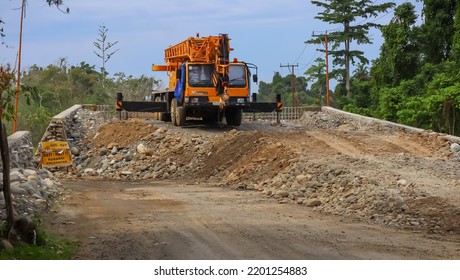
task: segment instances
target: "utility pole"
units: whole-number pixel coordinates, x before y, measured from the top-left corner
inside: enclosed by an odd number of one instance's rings
[[[329,79],[329,71],[328,54],[329,56],[328,49],[328,35],[327,30],[325,34],[326,35],[315,35],[313,32],[312,36],[315,37],[320,37],[324,36],[325,38],[325,51],[326,73],[326,105],[329,106],[330,106],[330,98]]]
[[[298,67],[298,64],[294,65],[286,64],[288,65],[281,65],[280,63],[280,67],[284,67],[291,68],[290,70],[291,72],[291,80],[292,98],[292,107],[295,107],[295,96],[294,98],[295,92],[295,76],[294,67]]]
[[[14,134],[17,130],[18,113],[19,99],[20,87],[21,69],[21,63],[22,43],[23,24],[24,14],[25,4],[25,0],[23,0],[22,3],[21,9],[20,30],[19,46],[18,55],[18,63],[16,93],[15,100],[15,104],[13,120],[13,132]]]

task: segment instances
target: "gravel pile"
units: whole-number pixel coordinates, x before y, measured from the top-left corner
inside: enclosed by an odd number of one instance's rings
[[[32,217],[36,214],[38,214],[47,209],[53,202],[57,198],[65,193],[65,189],[56,176],[54,176],[49,170],[32,168],[26,169],[15,168],[10,170],[10,188],[15,212],[15,216],[27,216]],[[3,183],[0,183],[0,190],[2,193],[0,196],[0,218],[2,221],[6,221],[6,206],[3,194]],[[3,174],[0,172],[0,179],[3,182]]]
[[[67,169],[43,169],[32,167],[26,168],[12,168],[10,171],[10,188],[16,217],[23,216],[34,218],[34,216],[47,210],[56,200],[66,193],[66,189],[57,177],[53,173],[58,173]],[[78,154],[84,136],[97,130],[101,125],[109,120],[104,112],[100,112],[85,110],[79,110],[75,116],[72,125],[69,129],[70,132],[68,136],[72,147],[72,152]],[[6,223],[6,206],[3,191],[3,174],[0,172],[0,220]],[[37,153],[32,165],[38,166],[39,160],[39,156]]]
[[[106,121],[91,114],[79,114],[75,121],[87,125],[85,118],[90,117],[92,129],[83,128],[74,145],[78,150],[74,157],[76,172],[58,172],[59,176],[65,178],[85,177],[124,180],[169,179],[185,179],[194,184],[203,183],[213,183],[217,186],[246,190],[257,190],[281,203],[294,203],[312,208],[323,213],[334,214],[404,229],[423,230],[433,233],[460,234],[460,210],[439,196],[434,196],[424,191],[417,182],[408,180],[392,171],[383,171],[369,161],[339,154],[331,158],[314,158],[294,145],[288,145],[279,137],[271,137],[278,132],[296,132],[313,129],[366,130],[372,127],[363,128],[321,112],[311,112],[299,121],[279,126],[264,125],[258,129],[258,123],[251,123],[240,128],[216,133],[198,133],[199,130],[170,128],[156,123],[146,123],[139,120],[115,121],[102,126],[96,133],[96,128]],[[434,151],[447,149],[450,164],[460,156],[456,143],[443,143],[441,147],[433,147]],[[394,157],[394,164],[427,164],[402,152]],[[448,171],[446,175],[452,188],[460,184],[460,178],[453,172]],[[392,132],[392,128],[384,127],[378,131]],[[453,165],[448,170],[455,170]]]
[[[381,181],[378,176],[372,177],[357,174],[356,170],[362,169],[366,162],[351,164],[346,168],[342,165],[336,167],[323,165],[312,162],[308,157],[300,157],[297,161],[292,161],[289,167],[274,178],[271,178],[254,185],[255,189],[261,191],[268,196],[276,199],[281,203],[295,203],[311,207],[323,213],[352,217],[378,224],[382,224],[394,227],[415,230],[426,230],[432,233],[441,233],[460,234],[460,209],[453,207],[443,198],[435,197],[417,189],[415,183],[396,177],[391,178],[386,181]],[[452,187],[457,183],[453,180]]]

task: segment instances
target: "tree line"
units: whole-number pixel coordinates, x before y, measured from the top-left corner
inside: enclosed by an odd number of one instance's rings
[[[391,2],[376,5],[375,1],[335,0],[310,2],[324,9],[315,18],[331,24],[332,32],[328,32],[332,61],[330,76],[338,82],[332,93],[333,106],[348,111],[412,126],[460,136],[460,2],[455,0],[432,0],[408,1],[398,6]],[[325,62],[323,58],[317,58],[304,74],[307,89],[301,88],[298,92],[305,102],[315,102],[324,105],[321,101],[325,94]],[[371,43],[368,33],[371,28],[379,28],[384,39],[378,58],[370,62],[359,49],[358,45]],[[259,94],[266,96],[273,95],[275,91],[282,90],[287,85],[279,82],[284,79],[276,72],[271,83],[260,83]],[[374,23],[383,14],[393,12],[393,16],[387,25],[381,25]],[[311,45],[324,43],[326,33],[308,41]],[[422,4],[422,14],[418,16],[414,5],[417,1]],[[284,104],[290,104],[288,95],[284,100]],[[354,64],[353,71],[347,64]]]
[[[91,65],[83,61],[78,65],[69,65],[65,58],[61,58],[57,63],[43,67],[36,65],[30,67],[22,73],[22,81],[19,107],[18,124],[18,130],[27,130],[32,132],[34,144],[38,143],[52,116],[76,104],[105,104],[114,106],[116,98],[116,92],[122,92],[127,99],[134,100],[142,100],[143,96],[151,92],[153,85],[159,85],[160,82],[151,77],[143,75],[136,77],[120,72],[110,76],[97,70],[95,65]]]

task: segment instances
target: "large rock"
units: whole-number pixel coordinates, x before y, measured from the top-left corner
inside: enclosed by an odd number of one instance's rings
[[[460,152],[460,144],[456,143],[452,143],[450,146],[451,151],[454,152]]]

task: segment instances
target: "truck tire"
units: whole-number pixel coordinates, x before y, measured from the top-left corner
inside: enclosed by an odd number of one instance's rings
[[[176,111],[177,110],[176,116],[176,120],[177,126],[183,126],[185,125],[186,119],[185,108],[183,106],[177,105]]]
[[[171,103],[171,117],[172,121],[175,126],[184,126],[185,124],[186,118],[185,111],[184,107],[179,105],[177,99],[174,98]]]
[[[225,112],[226,121],[228,126],[240,126],[242,121],[242,109],[234,108],[228,108]]]
[[[171,113],[171,121],[174,126],[177,126],[176,118],[177,108],[177,101],[174,97],[171,102],[170,115]]]
[[[162,114],[161,112],[157,112],[155,113],[154,114],[154,119],[157,120],[162,120]],[[160,96],[156,96],[158,97],[155,97],[154,102],[161,102],[161,100]]]

